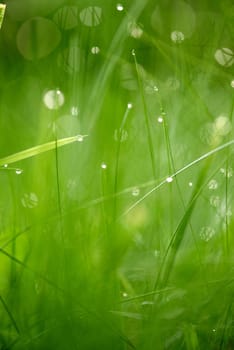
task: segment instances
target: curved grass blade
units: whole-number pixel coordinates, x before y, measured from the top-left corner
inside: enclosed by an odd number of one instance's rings
[[[54,141],[48,142],[41,145],[35,146],[8,156],[0,159],[0,166],[4,166],[6,164],[11,164],[31,157],[36,156],[40,154],[69,144],[79,141],[85,137],[89,136],[87,135],[77,135],[71,137],[60,139],[56,141]]]

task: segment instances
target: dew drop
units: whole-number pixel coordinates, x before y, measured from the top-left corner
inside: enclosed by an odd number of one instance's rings
[[[29,209],[36,207],[38,204],[38,198],[36,194],[34,193],[25,193],[21,199],[21,201],[22,205],[26,208],[31,208]]]
[[[100,48],[97,46],[95,46],[91,48],[91,53],[95,55],[96,53],[96,55],[100,53]]]
[[[82,135],[77,135],[77,141],[79,142],[83,142],[84,138],[84,136]]]
[[[153,88],[154,91],[157,92],[159,91],[158,87],[155,85]]]
[[[138,197],[140,193],[140,189],[138,187],[134,187],[132,190],[132,195],[136,197],[137,195]]]
[[[23,170],[21,169],[17,169],[16,168],[15,173],[18,175],[22,174]]]
[[[163,123],[164,120],[163,117],[159,116],[157,120],[159,124],[160,123]]]
[[[230,167],[226,168],[228,169],[222,168],[220,169],[220,173],[223,174],[224,177],[231,178],[233,175],[233,169]]]
[[[136,55],[135,50],[136,49],[132,49],[131,53],[134,57]]]
[[[119,2],[116,6],[117,11],[121,11],[120,12],[124,10],[124,6],[120,3]]]
[[[8,164],[5,164],[3,165],[5,169],[6,168],[8,167]]]
[[[216,190],[218,187],[218,182],[214,179],[213,179],[209,181],[208,185],[208,189],[211,190]]]
[[[230,85],[233,89],[234,87],[234,81],[233,79],[230,83]]]
[[[102,19],[102,8],[95,6],[90,6],[88,7],[83,9],[80,13],[80,19],[83,24],[90,27],[96,26],[100,24]]]
[[[215,119],[214,124],[214,128],[217,135],[224,136],[228,134],[231,130],[232,129],[232,125],[228,117],[224,115],[221,115]]]
[[[190,182],[188,183],[189,187],[192,187],[194,185],[192,184],[194,183]]]
[[[185,37],[183,33],[179,31],[174,31],[172,32],[171,33],[171,40],[175,43],[182,43],[184,41]]]
[[[128,109],[132,109],[133,107],[132,103],[128,103],[127,106]]]
[[[101,166],[102,169],[107,169],[107,164],[106,163],[102,163]]]
[[[215,233],[214,229],[208,226],[205,226],[204,228],[203,226],[200,232],[200,238],[204,241],[208,242],[215,234]]]
[[[173,177],[170,176],[166,178],[166,182],[170,183],[173,182]]]
[[[64,103],[65,99],[63,93],[58,89],[54,89],[56,90],[50,90],[45,93],[43,99],[43,101],[46,107],[51,110],[56,110],[60,108]]]
[[[124,298],[128,297],[128,294],[125,292],[123,292],[122,295]]]

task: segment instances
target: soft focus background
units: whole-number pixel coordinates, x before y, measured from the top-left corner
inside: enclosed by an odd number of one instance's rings
[[[117,2],[110,0],[8,0],[0,34],[0,336],[0,350],[27,350],[84,350],[173,349],[177,350],[234,349],[233,299],[234,265],[233,173],[234,43],[234,5],[232,0],[215,1],[169,0],[133,0]]]

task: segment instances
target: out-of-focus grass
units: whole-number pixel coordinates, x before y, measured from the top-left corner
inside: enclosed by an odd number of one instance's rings
[[[1,186],[0,207],[0,349],[107,349],[124,350],[133,348],[141,350],[162,349],[232,349],[234,345],[233,332],[233,229],[233,52],[233,10],[230,3],[179,1],[128,1],[118,5],[113,1],[56,1],[52,3],[21,0],[21,6],[9,0],[0,34],[0,182]],[[89,135],[84,138],[73,135]]]

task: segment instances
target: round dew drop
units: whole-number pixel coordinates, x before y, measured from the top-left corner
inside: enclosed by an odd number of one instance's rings
[[[167,176],[166,182],[169,183],[173,182],[173,177],[169,176],[168,178]]]
[[[171,34],[171,40],[175,43],[182,43],[184,41],[185,37],[183,33],[179,31],[173,31]]]
[[[124,6],[120,3],[119,2],[116,6],[117,11],[121,12],[122,11],[124,10]]]
[[[106,169],[107,167],[108,166],[104,163],[102,163],[101,166],[102,169]]]
[[[95,55],[95,54],[99,54],[100,50],[101,49],[97,46],[95,46],[91,48],[91,53]]]
[[[58,89],[54,90],[50,90],[45,93],[43,99],[43,101],[46,107],[51,110],[56,110],[60,108],[64,103],[65,99],[63,93]]]

